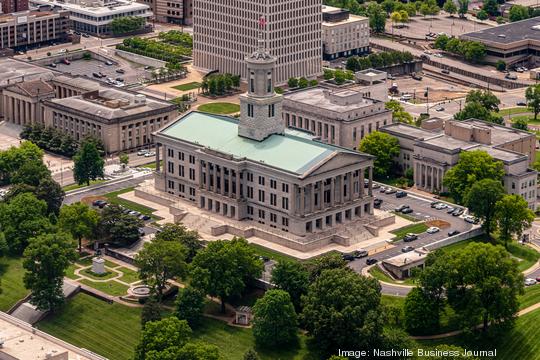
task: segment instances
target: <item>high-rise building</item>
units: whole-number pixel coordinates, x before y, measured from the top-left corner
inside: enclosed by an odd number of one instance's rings
[[[179,24],[180,25],[192,25],[193,7],[193,0],[136,0],[140,3],[147,4],[151,8],[154,15],[155,21],[159,22]]]
[[[1,10],[2,13],[6,14],[16,12],[25,11],[29,9],[28,4],[28,0],[0,0]]]
[[[220,0],[193,0],[194,49],[193,54],[195,67],[208,70],[217,70],[223,73],[239,74],[243,79],[247,79],[247,68],[244,58],[246,53],[252,53],[257,47],[258,27],[263,27],[263,37],[267,45],[267,51],[278,59],[274,76],[276,84],[283,84],[291,77],[312,77],[322,73],[322,42],[321,37],[322,9],[321,0]]]

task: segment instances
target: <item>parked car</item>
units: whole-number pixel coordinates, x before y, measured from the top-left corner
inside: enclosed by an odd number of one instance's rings
[[[396,192],[396,195],[395,193],[396,198],[402,198],[407,196],[407,193],[404,191],[400,190]]]
[[[378,260],[373,258],[368,258],[367,260],[366,258],[366,263],[367,265],[371,265],[376,264]]]
[[[345,253],[343,254],[342,255],[342,259],[346,261],[354,261],[356,259],[354,255],[353,254],[349,254]]]
[[[125,72],[125,70],[120,68],[118,69],[116,69],[115,72],[120,74],[124,74]]]
[[[50,66],[48,67],[56,68],[57,66],[57,64],[56,63],[52,63],[48,65]]]
[[[435,209],[440,210],[447,208],[447,205],[443,203],[440,203],[436,205],[435,208]]]
[[[410,252],[414,250],[414,247],[410,246],[407,246],[403,248],[400,250],[404,253]]]
[[[511,80],[517,80],[517,76],[514,74],[509,73],[505,75],[505,78]]]
[[[464,210],[461,208],[457,208],[452,212],[452,216],[459,216],[463,214]]]
[[[445,108],[441,106],[439,106],[434,109],[438,112],[441,112],[445,110]]]
[[[102,200],[96,200],[92,202],[92,205],[96,207],[103,208],[107,203],[106,201]]]
[[[538,282],[540,282],[540,276],[538,276],[538,278],[537,276],[535,280]]]
[[[435,208],[436,205],[440,203],[441,202],[436,201],[432,201],[434,202],[431,202],[430,206],[432,207],[430,208]]]
[[[368,255],[368,251],[364,250],[358,250],[353,253],[355,257],[356,258],[360,258],[367,257]]]
[[[456,230],[452,230],[448,232],[448,236],[454,236],[460,233],[460,231]]]
[[[140,236],[144,236],[145,234],[144,228],[139,228],[138,231],[140,235]]]
[[[464,221],[465,221],[472,224],[476,224],[478,223],[478,219],[476,217],[469,215],[468,215],[464,217]]]
[[[380,186],[378,183],[372,183],[372,189],[376,189],[381,187]]]
[[[520,101],[515,104],[518,106],[527,106],[526,102],[522,101]]]
[[[431,227],[426,230],[426,232],[429,234],[433,234],[438,232],[441,230],[437,227]]]
[[[149,151],[151,152],[146,152],[148,153],[144,154],[144,157],[152,157],[156,155],[156,153],[152,151]]]
[[[140,214],[141,216],[141,213],[137,211],[132,210],[132,212],[131,210],[128,214],[133,216],[137,216],[137,218]]]
[[[138,156],[142,156],[148,153],[149,151],[150,150],[141,149],[143,150],[139,150],[137,153]]]
[[[412,233],[409,233],[405,235],[403,239],[404,242],[410,242],[418,239],[418,236],[416,234]]]
[[[440,58],[441,58],[444,56],[440,53],[435,53],[434,56]],[[441,71],[444,73],[448,73],[448,70],[444,69],[446,70]]]
[[[401,213],[404,214],[409,214],[413,212],[413,209],[409,207],[407,208],[402,210]]]
[[[62,58],[62,63],[64,63],[66,65],[70,65],[71,64],[69,60],[64,58],[63,60]]]
[[[144,66],[144,70],[149,70],[153,67],[150,66]]]
[[[397,192],[397,190],[393,188],[387,188],[387,191],[386,189],[385,194],[393,194]]]
[[[531,278],[526,278],[524,282],[525,286],[531,286],[536,284],[538,282],[535,279]]]
[[[400,205],[393,210],[396,212],[400,212],[407,208],[409,208],[409,205],[403,204]]]
[[[447,212],[448,214],[452,214],[455,210],[455,208],[451,206],[447,206]]]
[[[386,187],[382,186],[381,185],[379,192],[381,193],[385,193],[387,189]]]
[[[379,208],[383,201],[383,200],[376,198],[374,200],[374,206],[375,208]]]
[[[95,72],[92,73],[93,77],[97,78],[101,78],[100,74]]]
[[[444,74],[448,74],[451,72],[447,69],[444,69],[440,72]]]
[[[108,60],[106,62],[105,60],[105,65],[110,66],[114,65],[112,64],[114,63]]]
[[[90,36],[90,35],[86,33],[82,33],[82,37],[89,38]]]
[[[146,221],[150,220],[152,218],[148,215],[142,214],[137,217],[141,220]]]

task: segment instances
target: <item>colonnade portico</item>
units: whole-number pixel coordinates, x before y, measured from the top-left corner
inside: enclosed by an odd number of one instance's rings
[[[432,192],[437,191],[441,191],[443,188],[443,179],[445,172],[443,167],[430,163],[425,162],[415,161],[414,166],[415,169],[414,174],[414,180],[416,187]]]

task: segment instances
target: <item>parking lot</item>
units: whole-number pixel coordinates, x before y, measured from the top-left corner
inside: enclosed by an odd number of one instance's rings
[[[151,77],[151,74],[149,70],[145,70],[143,66],[139,67],[122,65],[114,65],[116,64],[107,65],[105,62],[94,59],[88,60],[81,60],[73,60],[69,65],[62,63],[57,63],[56,69],[62,72],[69,73],[73,75],[84,75],[96,80],[105,81],[107,77],[113,79],[122,78],[125,84],[131,84],[140,82],[140,81]],[[102,78],[97,78],[93,76],[93,73],[100,73],[105,76]],[[123,70],[124,74],[116,72],[119,68]]]
[[[407,215],[421,221],[442,220],[450,225],[433,234],[424,233],[418,234],[418,239],[411,242],[406,243],[401,240],[393,243],[395,247],[378,253],[370,257],[381,261],[395,256],[401,254],[401,249],[406,246],[412,246],[415,248],[420,248],[434,242],[448,237],[448,232],[454,230],[461,232],[467,231],[471,229],[472,225],[464,221],[462,217],[454,216],[447,213],[447,209],[438,210],[431,207],[431,200],[418,196],[409,192],[407,196],[402,198],[396,198],[396,194],[389,194],[381,193],[379,188],[373,190],[374,197],[383,201],[380,207],[381,210],[392,212],[397,207],[401,205],[407,205],[414,211]],[[366,266],[366,258],[354,260],[349,265],[357,271],[361,271],[362,268]]]

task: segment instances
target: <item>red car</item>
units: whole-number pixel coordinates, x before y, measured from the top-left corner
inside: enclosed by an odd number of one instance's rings
[[[538,276],[538,278],[537,276],[535,280],[538,282],[540,282],[540,276]]]

